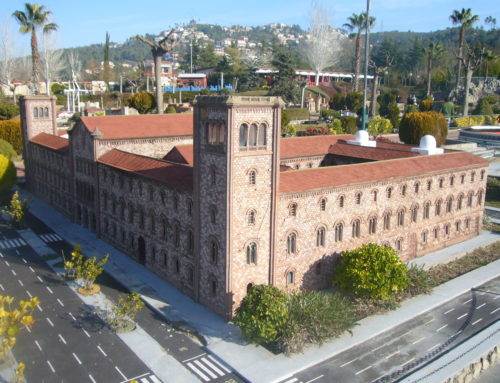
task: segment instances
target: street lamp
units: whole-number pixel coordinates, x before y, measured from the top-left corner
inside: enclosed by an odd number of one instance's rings
[[[366,26],[365,35],[365,57],[364,80],[363,106],[362,125],[362,130],[366,130],[367,108],[366,109],[367,98],[368,76],[369,49],[369,33],[370,25],[369,20],[370,4],[370,0],[367,0],[367,4],[366,17],[365,21],[366,23],[365,28]]]

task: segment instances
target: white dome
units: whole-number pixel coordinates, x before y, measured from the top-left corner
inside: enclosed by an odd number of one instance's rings
[[[369,135],[367,131],[365,130],[358,130],[355,135],[355,141],[361,142],[365,142],[369,141]]]
[[[437,146],[435,137],[431,135],[426,135],[421,138],[419,147],[423,149],[436,149]]]

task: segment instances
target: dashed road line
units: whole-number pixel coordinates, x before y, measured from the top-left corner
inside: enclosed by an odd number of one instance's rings
[[[58,298],[56,299],[59,304],[63,307],[64,307],[64,305],[62,301]]]
[[[486,305],[486,303],[481,304],[480,306],[476,307],[476,311],[477,310]]]
[[[403,367],[408,364],[414,360],[416,359],[414,358],[412,358],[410,359],[404,363],[399,366],[402,367]]]
[[[37,276],[37,279],[42,283],[44,283],[43,279],[39,276]]]
[[[96,383],[95,379],[93,378],[91,374],[88,375],[90,379],[92,382],[92,383]]]
[[[397,354],[399,354],[400,351],[399,350],[392,353],[385,358],[386,360]]]
[[[15,276],[17,276],[17,275],[14,269],[11,269],[12,274]]]
[[[496,308],[496,309],[489,313],[492,314],[493,314],[499,310],[500,310],[500,308]]]
[[[385,343],[376,348],[370,351],[372,352],[376,351],[385,346],[387,344]]]
[[[31,333],[31,331],[29,327],[25,325],[26,330],[30,333]]]
[[[6,261],[4,261],[7,266],[10,267],[10,266],[9,262],[5,260]]]
[[[5,291],[3,286],[4,285],[0,284],[0,289],[3,291]]]
[[[457,316],[457,320],[459,320],[464,317],[467,316],[467,313],[466,313],[462,315],[458,317]]]
[[[437,344],[429,348],[427,351],[431,351],[432,350],[440,345],[440,343]]]
[[[294,383],[298,381],[299,380],[295,377],[292,378],[282,382],[283,383]]]
[[[97,347],[102,354],[106,357],[107,357],[107,355],[102,348],[98,345]]]
[[[52,372],[55,373],[56,372],[54,368],[48,359],[47,362]]]
[[[447,324],[446,324],[442,326],[435,331],[438,332],[447,327],[449,325]]]
[[[116,366],[115,367],[115,368],[120,375],[121,375],[123,379],[127,380],[127,378],[120,369]]]
[[[65,339],[63,338],[61,334],[58,334],[58,336],[62,342],[66,345],[67,343]]]
[[[54,326],[54,325],[52,321],[47,317],[46,319],[53,328]]]
[[[18,280],[19,284],[23,287],[24,287],[24,285],[22,281],[20,280]]]
[[[35,271],[30,265],[29,267],[30,271],[34,273],[35,273]]]
[[[422,337],[412,343],[413,345],[417,344],[426,338],[424,337]]]
[[[499,295],[495,296],[496,297],[492,300],[496,300],[500,298],[500,295]]]
[[[82,327],[82,330],[88,338],[90,338],[90,334],[84,329]]]
[[[26,292],[30,299],[31,297],[32,299],[32,295],[31,294],[27,289]]]
[[[323,377],[325,376],[323,375],[321,375],[308,381],[305,383],[311,383],[317,380],[322,378]]]
[[[472,323],[472,327],[473,326],[478,323],[482,321],[484,319],[480,318],[479,319]]]
[[[372,368],[372,365],[369,366],[355,373],[355,375],[358,375],[371,368]]]
[[[82,365],[82,363],[78,357],[75,353],[72,353],[72,354],[78,363],[78,364]]]
[[[344,367],[350,364],[358,359],[359,358],[354,358],[356,359],[353,359],[347,362],[340,366],[340,367]]]
[[[68,312],[68,314],[75,322],[76,320],[76,319],[71,312]]]
[[[472,301],[472,298],[468,300],[463,303],[463,305],[465,305]]]
[[[423,324],[424,326],[434,321],[434,318],[432,318]]]
[[[50,287],[46,286],[46,289],[52,294],[54,294],[52,290],[51,291]]]
[[[23,257],[22,259],[24,263],[27,263],[26,259]],[[20,255],[18,250],[16,250],[17,255]]]
[[[40,312],[43,312],[43,310],[39,304],[37,304],[37,307]]]
[[[36,339],[34,342],[40,351],[42,351],[42,349],[40,345]]]

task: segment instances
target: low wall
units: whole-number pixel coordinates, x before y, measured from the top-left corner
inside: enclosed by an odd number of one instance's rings
[[[447,379],[444,383],[459,383],[472,382],[473,380],[478,378],[481,373],[493,365],[498,361],[498,354],[499,350],[498,345],[491,350],[482,355],[479,359],[463,368],[461,371],[454,376]]]

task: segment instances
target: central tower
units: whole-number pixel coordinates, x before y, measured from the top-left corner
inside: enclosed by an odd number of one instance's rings
[[[252,97],[234,96],[218,97],[202,96],[196,98],[194,110],[194,176],[195,226],[196,281],[195,292],[197,300],[229,318],[252,284],[273,284],[274,274],[274,231],[276,215],[277,189],[279,182],[279,140],[281,128],[281,110],[284,105],[279,97]]]

